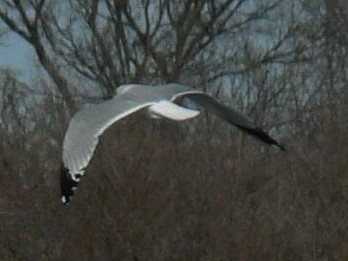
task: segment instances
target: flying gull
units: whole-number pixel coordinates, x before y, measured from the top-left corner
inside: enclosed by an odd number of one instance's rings
[[[61,200],[64,205],[69,203],[86,168],[93,155],[98,142],[98,137],[109,127],[114,123],[131,114],[142,110],[146,110],[152,118],[167,118],[176,121],[180,121],[190,119],[199,115],[199,111],[186,108],[180,106],[174,103],[180,98],[187,98],[217,115],[217,116],[267,144],[277,146],[280,150],[284,150],[283,146],[254,124],[251,120],[232,109],[220,103],[210,95],[198,90],[179,84],[167,84],[155,86],[132,84],[120,86],[116,96],[111,99],[90,107],[85,108],[76,113],[70,121],[63,143],[63,150],[60,181],[61,185]]]

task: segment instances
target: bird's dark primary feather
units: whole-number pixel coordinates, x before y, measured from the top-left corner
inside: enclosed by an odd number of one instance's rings
[[[62,203],[64,204],[68,204],[70,201],[74,193],[74,188],[75,190],[79,182],[74,181],[69,173],[69,169],[66,168],[62,162],[61,164],[60,183],[61,191],[61,195]]]

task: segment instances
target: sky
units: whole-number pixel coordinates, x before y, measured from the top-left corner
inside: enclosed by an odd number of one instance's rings
[[[27,81],[34,75],[37,70],[35,64],[35,55],[33,49],[20,37],[14,33],[11,32],[1,37],[0,42],[0,67],[5,68],[3,67],[9,68],[18,72],[19,72],[19,78],[22,80]]]

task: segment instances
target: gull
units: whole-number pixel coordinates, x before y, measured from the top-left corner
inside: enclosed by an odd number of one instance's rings
[[[199,111],[183,107],[174,103],[183,98],[187,98],[202,107],[215,114],[222,119],[267,144],[275,146],[281,150],[285,150],[285,148],[260,128],[252,121],[238,112],[224,105],[208,94],[204,92],[181,84],[171,83],[157,86],[135,84],[123,85],[118,87],[116,96],[111,99],[83,109],[77,112],[70,121],[63,142],[63,147],[60,182],[61,188],[61,201],[64,205],[69,203],[93,155],[98,143],[99,136],[109,127],[116,122],[132,114],[142,110],[146,110],[151,118],[165,118],[176,121],[181,121],[190,119],[199,116]]]

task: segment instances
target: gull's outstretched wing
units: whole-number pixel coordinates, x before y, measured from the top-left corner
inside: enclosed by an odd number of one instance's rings
[[[192,100],[198,104],[214,113],[222,119],[226,121],[244,131],[248,134],[253,136],[267,144],[276,146],[281,150],[285,150],[284,146],[282,145],[271,137],[265,132],[260,128],[255,125],[250,119],[244,116],[238,112],[222,104],[215,99],[211,96],[202,92],[184,92],[181,94],[177,94],[176,97],[186,97]]]
[[[85,169],[92,157],[98,142],[98,137],[111,125],[117,121],[133,113],[151,105],[155,102],[135,101],[125,98],[122,96],[116,96],[115,98],[87,108],[80,111],[71,119],[63,143],[63,160],[60,183],[61,181],[62,203],[67,204],[69,201]]]

